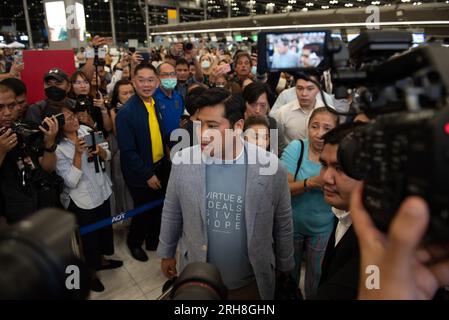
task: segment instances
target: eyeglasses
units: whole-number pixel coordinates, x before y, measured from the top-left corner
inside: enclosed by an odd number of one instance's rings
[[[160,76],[163,77],[174,77],[176,76],[176,72],[172,72],[170,73],[160,73]]]
[[[85,80],[83,81],[76,81],[72,84],[76,85],[80,85],[84,84],[85,85],[89,85],[89,82]]]

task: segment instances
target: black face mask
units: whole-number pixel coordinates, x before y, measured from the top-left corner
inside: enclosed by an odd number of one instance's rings
[[[52,86],[45,89],[45,93],[48,98],[50,100],[58,102],[64,100],[66,97],[66,91],[60,88],[53,86]]]

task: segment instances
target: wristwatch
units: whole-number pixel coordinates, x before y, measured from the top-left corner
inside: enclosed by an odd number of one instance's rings
[[[57,144],[54,144],[52,147],[48,148],[44,148],[44,151],[50,153],[56,152],[55,151],[57,148]]]

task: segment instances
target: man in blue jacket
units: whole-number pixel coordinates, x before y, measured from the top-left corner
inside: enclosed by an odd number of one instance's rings
[[[150,64],[142,63],[135,68],[133,80],[136,94],[130,98],[118,114],[116,120],[118,144],[121,154],[121,167],[125,181],[129,189],[136,208],[163,197],[167,183],[170,167],[169,157],[165,153],[165,144],[163,124],[160,111],[153,98],[153,94],[159,85],[159,81],[156,69]],[[156,250],[158,243],[162,206],[158,206],[143,213],[133,217],[127,242],[128,246],[133,257],[140,261],[148,261],[148,256],[141,247],[146,238],[146,250]]]

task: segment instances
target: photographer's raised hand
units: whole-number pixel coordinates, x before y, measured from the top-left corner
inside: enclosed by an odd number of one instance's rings
[[[107,111],[105,104],[105,102],[102,94],[99,91],[100,98],[98,99],[93,99],[93,105],[103,111]]]
[[[135,52],[134,52],[131,57],[131,65],[134,67],[140,64],[143,60],[143,58],[139,53]]]
[[[5,155],[15,147],[18,143],[17,135],[14,132],[13,134],[11,129],[7,129],[3,134],[0,134],[0,155]],[[4,131],[4,127],[0,128],[0,132]]]
[[[53,147],[56,141],[56,137],[58,133],[59,128],[59,124],[55,116],[50,117],[47,117],[44,119],[42,124],[47,124],[48,128],[48,130],[41,125],[39,128],[44,134],[44,142],[45,148],[49,148],[48,149]]]
[[[449,284],[449,245],[434,245],[430,247],[419,247],[429,222],[429,210],[425,201],[418,197],[410,197],[405,200],[396,214],[391,224],[387,236],[377,229],[362,203],[362,187],[358,186],[352,195],[350,212],[359,243],[361,255],[361,262],[359,292],[358,299],[374,299],[383,300],[396,299],[413,300],[432,299],[439,288]],[[370,265],[378,267],[380,277],[379,288],[369,289],[367,285],[367,278],[370,274],[365,272]]]

